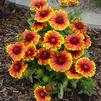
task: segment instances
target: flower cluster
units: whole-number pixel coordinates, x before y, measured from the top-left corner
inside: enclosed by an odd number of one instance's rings
[[[60,0],[60,5],[63,7],[72,6],[70,7],[76,6],[80,3],[79,0]]]
[[[29,29],[25,29],[21,36],[22,36],[22,40],[13,44],[8,45],[6,49],[8,53],[13,60],[13,62],[9,69],[9,73],[12,77],[17,78],[22,78],[24,74],[25,75],[29,68],[29,65],[30,61],[34,61],[34,63],[38,65],[33,69],[37,68],[35,74],[41,75],[43,71],[39,70],[38,70],[40,66],[43,69],[44,73],[47,72],[61,73],[69,79],[76,79],[89,78],[93,76],[94,76],[96,68],[95,63],[89,59],[89,58],[84,55],[86,49],[87,50],[91,45],[91,40],[89,36],[87,34],[87,25],[83,23],[83,22],[76,18],[71,22],[69,19],[68,13],[66,11],[62,10],[54,10],[52,7],[48,6],[47,1],[45,0],[33,0],[31,4],[31,9],[33,13],[34,11],[35,16],[33,21]],[[50,101],[51,97],[50,99],[49,93],[45,87],[43,86],[39,86],[34,90],[34,94],[37,101]],[[74,0],[63,0],[69,3],[67,4],[73,6],[79,3],[77,2],[79,1]],[[41,80],[44,78],[44,81],[48,81],[48,77],[42,77],[40,75]],[[73,31],[72,32],[71,34],[68,33],[68,29]]]

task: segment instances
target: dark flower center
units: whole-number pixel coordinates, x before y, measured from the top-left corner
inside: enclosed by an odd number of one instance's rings
[[[50,43],[53,44],[57,43],[57,38],[55,37],[51,37],[49,40]]]
[[[42,91],[41,90],[40,96],[43,98],[46,96],[46,92]]]
[[[19,72],[21,69],[22,66],[19,62],[14,65],[14,70],[17,72]]]
[[[42,23],[35,21],[34,25],[42,25]]]
[[[75,69],[75,66],[73,64],[72,67],[70,69],[71,72],[75,74],[76,73],[77,73]]]
[[[85,64],[82,64],[82,69],[85,71],[89,71],[89,65]]]
[[[33,40],[34,37],[30,32],[25,38],[26,41],[29,42]]]
[[[78,54],[79,51],[77,50],[73,51],[71,51],[69,52],[73,55]]]
[[[42,2],[38,2],[34,5],[39,8],[42,7],[43,7],[43,3]]]
[[[45,59],[43,60],[50,58],[50,55],[47,51],[43,51],[41,54],[42,59]]]
[[[64,18],[63,17],[59,15],[59,17],[58,15],[55,19],[55,22],[58,24],[63,24],[64,22]]]
[[[13,49],[13,53],[17,55],[20,54],[21,50],[22,50],[21,46],[15,46]]]
[[[82,22],[77,22],[79,23],[75,23],[76,28],[79,29],[83,29],[84,27],[84,26]]]
[[[57,56],[56,60],[57,64],[62,65],[66,62],[66,57],[64,56]]]
[[[70,41],[72,45],[73,43],[75,45],[79,43],[79,39],[77,37],[73,37],[73,39],[72,37]]]
[[[28,55],[32,55],[33,54],[33,50],[31,49],[30,49],[25,53]]]
[[[46,17],[49,13],[49,11],[45,10],[44,10],[40,12],[40,16],[42,17]]]

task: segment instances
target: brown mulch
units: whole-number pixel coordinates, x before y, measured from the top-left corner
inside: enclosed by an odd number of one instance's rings
[[[25,28],[28,28],[27,19],[29,15],[30,14],[28,10],[14,6],[15,5],[9,5],[1,6],[0,4],[0,101],[33,101],[33,87],[30,81],[25,79],[18,80],[14,79],[13,79],[9,76],[8,71],[7,71],[11,62],[9,57],[5,51],[5,48],[7,44],[11,43],[16,41],[16,34],[21,32],[24,31]],[[90,49],[89,50],[90,54],[95,61],[97,65],[97,70],[96,74],[94,78],[97,82],[97,96],[88,97],[87,95],[78,95],[73,91],[65,96],[63,100],[61,100],[62,101],[97,101],[101,101],[101,29],[91,29],[88,34],[91,36],[92,40],[92,45]],[[53,101],[61,101],[58,99],[56,98],[55,98],[51,100]]]

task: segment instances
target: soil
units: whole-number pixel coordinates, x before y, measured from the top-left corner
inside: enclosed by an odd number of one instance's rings
[[[30,81],[25,79],[18,80],[16,79],[11,78],[9,74],[8,73],[8,69],[11,62],[11,60],[9,56],[7,54],[5,50],[5,48],[7,44],[15,42],[16,40],[17,33],[23,32],[25,28],[28,28],[27,20],[30,15],[30,11],[23,8],[17,7],[15,5],[11,4],[9,5],[0,5],[0,101],[33,101],[33,87]],[[90,97],[86,95],[78,95],[74,90],[71,92],[65,95],[64,99],[62,100],[60,100],[54,97],[52,100],[53,101],[101,101],[101,29],[97,29],[95,28],[90,30],[89,30],[88,34],[91,36],[92,40],[92,45],[90,49],[89,50],[90,54],[96,63],[97,67],[96,75],[95,75],[94,79],[96,80],[97,84],[97,96],[92,96]]]

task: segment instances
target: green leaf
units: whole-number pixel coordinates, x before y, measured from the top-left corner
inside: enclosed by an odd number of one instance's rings
[[[66,89],[68,84],[68,81],[67,76],[63,81],[63,89]]]
[[[64,93],[63,89],[63,85],[62,84],[58,85],[60,86],[59,89],[58,97],[61,99],[63,98]]]
[[[69,35],[73,34],[72,28],[71,30],[69,27],[67,28],[63,31],[65,34],[65,35]]]
[[[27,21],[30,26],[31,26],[34,21],[34,15],[32,15]]]
[[[90,56],[88,50],[85,50],[83,57],[87,57],[90,58]]]
[[[33,78],[31,74],[29,77],[29,79],[33,84]]]
[[[46,83],[50,81],[48,76],[44,75],[46,76],[43,76],[42,80],[44,80],[42,81]]]
[[[70,80],[71,86],[74,88],[78,87],[77,86],[78,80],[74,79],[72,80]]]
[[[44,69],[40,68],[37,68],[36,72],[34,73],[39,77],[45,76],[44,75]]]
[[[96,83],[93,79],[89,78],[83,78],[85,79],[81,79],[79,83],[79,87],[80,91],[79,89],[79,94],[83,94],[82,93],[86,94],[90,96],[92,95],[96,95]]]

